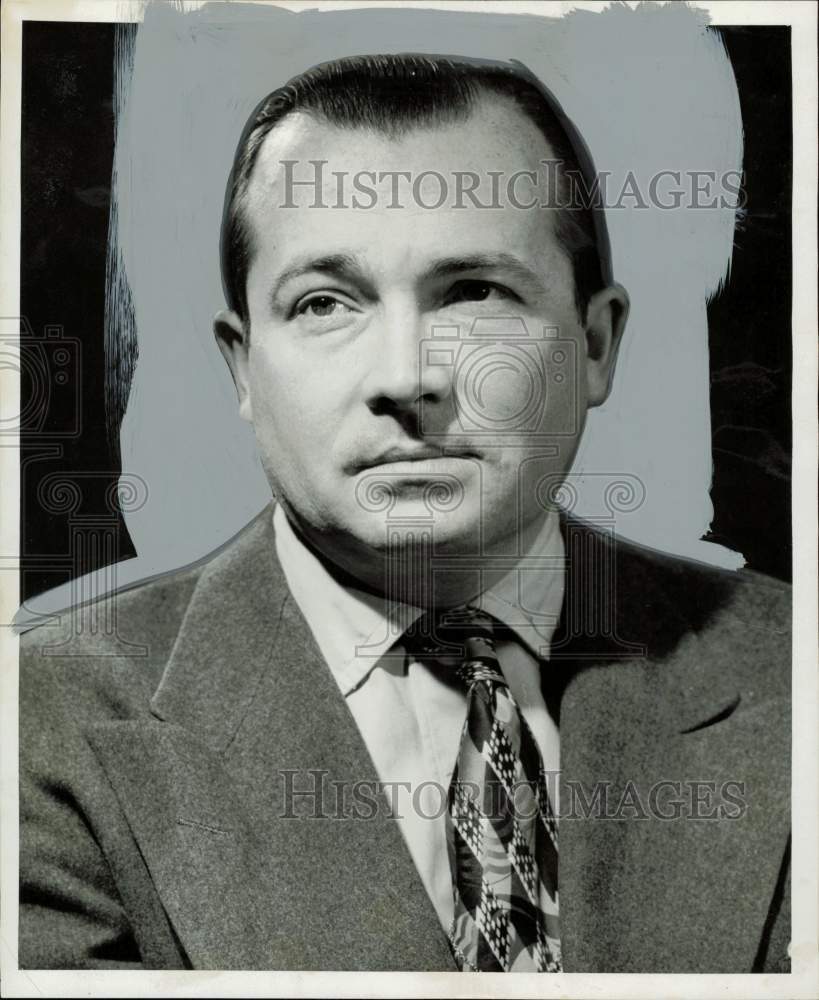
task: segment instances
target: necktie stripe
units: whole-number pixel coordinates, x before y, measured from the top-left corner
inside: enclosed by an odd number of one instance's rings
[[[538,879],[533,860],[518,829],[514,832],[522,843],[522,850],[515,856],[515,851],[510,849],[495,826],[494,820],[488,819],[485,824],[482,846],[484,876],[498,895],[502,892],[499,887],[504,881],[509,887],[509,893],[511,897],[525,896],[533,906],[539,905]],[[510,858],[513,863],[511,869],[509,863]]]
[[[504,788],[496,785],[492,798],[493,812],[487,815],[487,825],[484,837],[483,850],[488,851],[489,830],[494,835],[504,851],[504,855],[512,865],[517,875],[522,891],[534,905],[539,905],[539,877],[535,860],[530,847],[515,817],[515,807]]]

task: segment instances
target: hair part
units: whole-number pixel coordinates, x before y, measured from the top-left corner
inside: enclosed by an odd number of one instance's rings
[[[545,137],[559,166],[555,174],[560,189],[556,239],[572,261],[576,307],[583,321],[590,296],[612,282],[609,241],[602,205],[584,200],[580,190],[594,190],[595,168],[586,145],[550,91],[522,64],[414,54],[353,56],[322,64],[295,77],[263,99],[248,119],[239,141],[227,187],[221,233],[221,263],[223,286],[227,303],[247,325],[249,319],[246,282],[253,251],[251,231],[245,211],[245,200],[253,169],[266,136],[289,115],[302,112],[341,128],[365,128],[395,138],[413,130],[466,121],[483,95],[509,98]]]

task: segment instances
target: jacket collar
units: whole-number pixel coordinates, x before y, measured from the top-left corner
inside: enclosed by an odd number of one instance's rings
[[[734,711],[741,699],[736,670],[715,671],[707,653],[698,656],[699,636],[730,599],[737,577],[691,561],[681,560],[616,537],[613,529],[597,527],[564,512],[560,516],[566,554],[566,586],[560,619],[553,638],[550,668],[556,675],[559,696],[578,674],[592,668],[598,671],[618,666],[616,682],[626,695],[617,700],[616,710],[628,712],[629,705],[649,699],[651,724],[656,731],[673,734],[696,730]],[[675,658],[684,646],[686,655]]]
[[[158,719],[173,722],[199,735],[214,752],[223,753],[237,733],[274,654],[281,632],[289,591],[276,561],[271,507],[266,507],[250,524],[206,563],[188,606],[161,681],[151,703],[151,710]]]

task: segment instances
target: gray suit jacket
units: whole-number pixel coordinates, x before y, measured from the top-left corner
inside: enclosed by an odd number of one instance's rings
[[[305,818],[311,799],[286,800],[287,781],[299,788],[377,778],[365,745],[286,585],[275,555],[269,509],[209,560],[120,593],[112,606],[83,608],[21,637],[21,967],[420,970],[454,968],[446,939],[394,819],[381,807],[372,818],[322,818]],[[565,971],[702,972],[788,971],[789,926],[790,592],[785,586],[748,572],[728,573],[624,544],[573,519],[563,519],[568,563],[564,612],[544,674],[544,695],[559,718],[561,735],[560,912]],[[100,627],[105,610],[116,612],[115,630]]]

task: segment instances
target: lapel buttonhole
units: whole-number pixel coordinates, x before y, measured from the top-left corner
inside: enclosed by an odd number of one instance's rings
[[[198,821],[180,817],[176,820],[178,826],[188,827],[204,831],[208,833],[222,835],[229,835],[233,833],[232,827],[224,827],[203,823]]]
[[[710,716],[703,721],[679,731],[682,735],[691,734],[708,728],[726,720],[735,712],[741,701],[741,696],[737,695],[734,699],[714,714]]]

